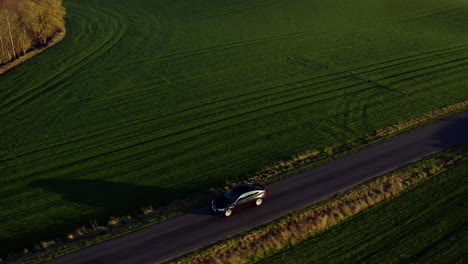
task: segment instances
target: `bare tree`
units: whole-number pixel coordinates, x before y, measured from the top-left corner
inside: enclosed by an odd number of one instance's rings
[[[4,63],[10,60],[11,59],[11,55],[9,51],[10,50],[7,42],[8,38],[7,35],[8,35],[5,29],[7,27],[1,26],[0,27],[0,44],[1,50],[0,59],[0,63]],[[1,17],[2,19],[4,10],[0,8],[0,19]]]
[[[10,22],[8,11],[7,7],[6,9],[5,1],[3,0],[2,0],[3,6],[5,10],[5,16],[7,23],[9,33],[12,49],[13,56],[16,57],[15,47],[13,39],[11,27]]]
[[[49,38],[53,37],[55,33],[59,32],[64,26],[65,22],[64,20],[65,10],[62,4],[63,0],[0,0],[0,63],[5,63],[23,54],[30,49],[40,44],[45,44]]]
[[[2,53],[0,57],[0,64],[1,64],[5,61],[9,60],[8,59],[7,53],[6,51],[5,44],[4,44],[2,36],[0,34],[0,44]],[[3,62],[3,58],[5,58],[5,59]]]

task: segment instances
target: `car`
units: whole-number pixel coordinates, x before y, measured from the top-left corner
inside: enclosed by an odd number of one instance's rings
[[[259,184],[247,184],[234,187],[221,196],[211,202],[212,210],[216,213],[221,214],[225,216],[230,216],[233,212],[235,210],[245,206],[254,204],[258,206],[262,204],[267,192],[264,186]]]

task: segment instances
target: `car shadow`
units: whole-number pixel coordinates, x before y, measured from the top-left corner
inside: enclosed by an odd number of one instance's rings
[[[212,210],[210,206],[207,206],[190,212],[187,214],[200,215],[204,215],[208,216],[209,215],[216,216],[217,214]]]
[[[463,114],[443,121],[445,127],[439,132],[435,133],[433,137],[435,140],[434,146],[439,148],[444,149],[450,146],[461,142],[467,140],[468,134],[468,111]]]

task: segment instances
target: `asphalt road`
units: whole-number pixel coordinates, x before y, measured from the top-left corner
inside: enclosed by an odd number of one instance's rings
[[[79,263],[156,263],[164,261],[235,234],[270,221],[298,209],[302,208],[349,187],[356,185],[445,149],[451,145],[468,139],[468,111],[449,119],[443,120],[390,140],[364,149],[321,166],[311,169],[277,182],[267,185],[269,198],[259,207],[246,209],[235,213],[229,217],[220,217],[212,214],[208,204],[206,207],[178,217],[90,247],[55,259],[47,263],[64,263],[68,264]]]

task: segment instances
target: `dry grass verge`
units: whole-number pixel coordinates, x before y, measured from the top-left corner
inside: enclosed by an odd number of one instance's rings
[[[44,45],[38,48],[35,48],[18,57],[18,58],[12,61],[2,65],[0,65],[0,75],[1,75],[24,62],[40,53],[53,46],[60,42],[65,37],[66,33],[66,29],[62,28],[61,30],[56,32]]]
[[[200,264],[236,263],[237,264],[254,262],[288,247],[295,245],[353,216],[358,214],[375,205],[391,198],[405,190],[410,188],[430,177],[441,172],[454,165],[462,159],[468,158],[468,153],[455,153],[448,157],[434,157],[386,175],[339,195],[335,198],[321,203],[310,208],[297,212],[249,232],[224,241],[172,262],[179,264],[185,263]]]
[[[293,156],[289,159],[285,161],[280,161],[276,164],[268,166],[248,179],[241,182],[235,182],[227,184],[223,189],[229,189],[242,183],[259,182],[266,183],[272,180],[272,178],[278,179],[278,176],[287,176],[291,174],[290,172],[296,172],[310,168],[311,166],[315,166],[340,157],[369,145],[379,142],[421,126],[435,120],[468,110],[468,99],[467,100],[445,107],[416,118],[402,122],[386,128],[380,129],[369,135],[366,135],[354,141],[344,145],[331,147],[327,147],[322,150],[310,150]]]
[[[468,100],[463,101],[443,108],[429,113],[420,117],[405,121],[401,123],[382,129],[376,131],[375,136],[378,137],[383,137],[394,134],[398,132],[418,125],[446,115],[464,109],[468,108]]]

